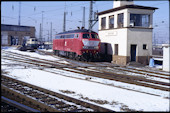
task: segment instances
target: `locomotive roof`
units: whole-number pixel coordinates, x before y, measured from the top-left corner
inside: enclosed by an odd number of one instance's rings
[[[59,33],[57,34],[62,34],[73,33],[77,33],[84,32],[85,33],[86,32],[91,32],[89,31],[90,30],[84,29],[79,29],[75,30],[72,30]],[[92,32],[90,33],[95,33],[97,32],[91,31]]]

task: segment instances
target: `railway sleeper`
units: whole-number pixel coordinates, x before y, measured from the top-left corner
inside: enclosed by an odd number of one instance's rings
[[[21,103],[33,108],[39,110],[39,111],[48,112],[46,111],[55,112],[61,112],[57,110],[43,104],[35,100],[28,97],[26,97],[26,96],[12,90],[7,88],[8,87],[4,87],[3,85],[1,85],[1,89],[3,92],[1,93],[5,95],[9,97],[7,98],[13,98],[11,99]],[[24,99],[26,101],[21,101]],[[38,109],[37,107],[38,105]],[[11,95],[13,96],[10,96]]]

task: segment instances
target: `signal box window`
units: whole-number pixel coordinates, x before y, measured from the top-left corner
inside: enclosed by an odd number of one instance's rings
[[[122,13],[120,14],[118,14],[118,21],[117,19],[118,28],[122,28],[124,24],[124,14]]]
[[[118,55],[118,44],[115,44],[115,55]]]
[[[147,49],[147,44],[143,44],[143,50],[147,50],[148,48]]]
[[[146,14],[130,14],[130,26],[134,26],[145,27],[149,27],[150,22],[149,21],[150,16]]]
[[[106,29],[106,17],[103,17],[101,20],[101,29]]]
[[[109,29],[115,28],[114,27],[114,16],[109,16]]]
[[[83,34],[83,38],[90,38],[90,35],[88,34]]]

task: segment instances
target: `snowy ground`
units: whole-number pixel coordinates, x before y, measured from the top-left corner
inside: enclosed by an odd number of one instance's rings
[[[2,73],[4,72],[8,72],[7,76],[39,86],[56,92],[63,93],[69,96],[96,104],[116,111],[126,111],[125,109],[141,111],[169,111],[169,92],[162,91],[154,89],[142,87],[143,86],[139,86],[108,80],[94,77],[84,76],[86,75],[77,74],[57,69],[46,69],[40,70],[36,67],[27,66],[25,69],[25,64],[19,63],[18,62],[16,66],[16,62],[5,60],[1,58],[1,67]],[[15,52],[17,52],[21,54],[25,54],[36,57],[51,60],[60,61],[66,63],[68,63],[65,61],[61,61],[61,59],[45,55],[40,55],[36,53],[28,52],[23,52],[19,51],[14,48],[1,48],[4,50]],[[50,73],[52,72],[56,72],[58,74]],[[3,53],[1,50],[1,55],[3,55]]]

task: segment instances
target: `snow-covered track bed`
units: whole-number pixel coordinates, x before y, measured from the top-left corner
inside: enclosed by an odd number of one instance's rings
[[[146,68],[139,68],[131,66],[121,66],[119,65],[106,62],[86,62],[78,61],[67,58],[59,57],[62,59],[66,61],[75,66],[84,67],[88,68],[91,67],[101,67],[109,69],[110,68],[106,68],[108,67],[112,68],[116,71],[114,72],[118,72],[118,74],[125,73],[123,74],[130,75],[141,76],[146,77],[151,79],[155,79],[155,77],[157,81],[157,78],[161,80],[162,78],[162,81],[168,81],[169,83],[170,75],[168,72],[162,71],[159,70],[159,71],[154,70]],[[53,52],[48,52],[37,50],[41,53],[54,56],[55,57],[52,53]],[[58,57],[57,55],[56,57]]]
[[[38,58],[34,59],[31,57],[29,58],[27,58],[23,56],[21,57],[23,58],[17,57],[16,58],[14,54],[13,57],[5,56],[3,56],[3,58],[6,57],[6,59],[15,61],[22,62],[35,65],[42,66],[42,67],[55,68],[60,69],[74,73],[82,74],[91,76],[96,77],[112,80],[123,82],[131,84],[135,84],[136,85],[148,87],[156,89],[159,89],[165,91],[169,91],[169,87],[170,85],[169,83],[153,80],[148,79],[141,77],[128,75],[122,74],[118,74],[113,71],[109,71],[105,69],[96,69],[95,65],[93,69],[85,67],[75,67],[71,65],[65,64],[63,64],[63,62],[61,67],[61,63],[42,61],[42,60]],[[31,60],[29,59],[31,58]]]
[[[16,99],[22,103],[23,103],[29,106],[42,112],[91,112],[111,112],[113,111],[106,108],[82,101],[65,95],[48,90],[37,86],[32,85],[28,83],[23,82],[6,76],[1,75],[1,88],[2,94]]]
[[[143,69],[130,66],[120,66],[118,65],[105,62],[101,63],[94,63],[96,65],[100,65],[102,68],[102,66],[106,66],[114,69],[119,71],[120,72],[129,72],[126,74],[130,74],[128,75],[132,74],[135,75],[133,74],[140,75],[138,74],[142,75],[145,75],[146,77],[146,74],[148,78],[148,76],[152,77],[165,79],[169,80],[170,74],[167,72],[163,72],[159,71],[161,72],[151,70]],[[93,63],[89,63],[92,64],[93,64]]]

